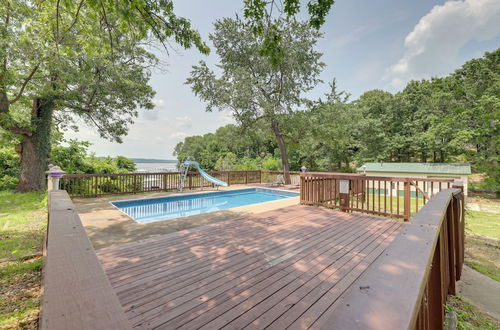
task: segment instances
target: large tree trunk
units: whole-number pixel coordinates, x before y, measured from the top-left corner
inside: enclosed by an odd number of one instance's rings
[[[32,135],[22,135],[21,143],[18,151],[20,154],[20,163],[21,169],[20,180],[16,190],[17,192],[38,191],[46,188],[45,173],[47,169],[47,162],[50,152],[50,137],[52,120],[53,106],[53,100],[50,98],[37,98],[33,100],[33,106],[31,118]]]
[[[279,129],[279,125],[277,121],[273,120],[272,123],[272,128],[274,135],[275,133],[276,138],[280,151],[281,159],[283,168],[285,184],[291,184],[291,180],[289,171],[290,169],[289,162],[287,154],[286,147],[283,135]]]

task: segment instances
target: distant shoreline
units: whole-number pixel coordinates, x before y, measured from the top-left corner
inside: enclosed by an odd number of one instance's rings
[[[156,159],[152,159],[134,158],[128,158],[135,162],[136,163],[177,163],[177,160],[172,160]]]

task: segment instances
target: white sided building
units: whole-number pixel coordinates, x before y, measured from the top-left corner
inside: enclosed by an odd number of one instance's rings
[[[468,177],[471,173],[471,169],[470,164],[466,163],[382,163],[366,163],[357,169],[357,173],[364,173],[369,176],[401,177],[402,178],[424,178],[447,179],[453,179],[462,181],[464,185],[464,192],[466,196],[468,192]],[[430,190],[430,187],[426,187],[426,190]]]

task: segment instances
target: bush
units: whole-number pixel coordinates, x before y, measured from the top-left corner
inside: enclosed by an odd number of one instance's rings
[[[88,149],[91,144],[85,141],[70,140],[66,142],[67,146],[54,146],[51,153],[51,162],[56,165],[60,166],[66,173],[75,174],[99,174],[122,173],[130,173],[136,171],[136,166],[133,161],[123,156],[118,156],[115,158],[108,157],[104,158],[99,158],[93,155],[88,155]]]
[[[9,190],[14,189],[17,185],[19,181],[20,169],[19,160],[19,156],[13,147],[4,147],[0,149],[0,190]]]

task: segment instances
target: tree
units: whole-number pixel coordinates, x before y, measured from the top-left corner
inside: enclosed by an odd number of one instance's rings
[[[263,122],[273,133],[279,148],[286,182],[291,182],[288,172],[290,168],[285,139],[287,135],[282,129],[285,115],[292,112],[305,102],[302,95],[313,88],[319,81],[319,74],[324,65],[320,60],[321,54],[313,49],[321,34],[306,23],[280,19],[276,22],[283,30],[283,57],[279,66],[275,67],[260,51],[262,38],[254,34],[251,26],[238,19],[226,18],[215,23],[215,32],[209,38],[213,43],[220,58],[220,62],[217,66],[222,72],[219,78],[203,61],[194,67],[187,82],[198,97],[207,103],[206,111],[211,111],[215,108],[222,110],[230,110],[236,120],[245,127],[250,127],[258,122]]]
[[[286,34],[286,29],[279,24],[280,21],[272,18],[283,16],[288,19],[293,18],[300,12],[301,7],[300,0],[284,0],[280,1],[270,0],[244,0],[244,16],[249,23],[255,36],[259,37],[263,37],[260,50],[260,55],[267,57],[274,67],[278,67],[285,58],[286,40],[284,37]],[[309,16],[309,25],[317,30],[323,25],[332,5],[334,4],[334,0],[309,0],[307,3],[307,9]]]
[[[171,1],[92,1],[82,0],[78,2],[53,0],[31,2],[19,0],[0,0],[0,127],[20,137],[20,144],[17,149],[20,154],[21,170],[18,191],[41,190],[44,185],[44,173],[50,154],[50,139],[51,131],[55,125],[68,128],[76,116],[96,128],[102,137],[119,141],[121,136],[127,133],[127,126],[132,123],[138,108],[149,109],[153,107],[151,102],[154,92],[148,84],[151,68],[158,63],[156,57],[145,48],[154,46],[151,41],[156,40],[166,48],[170,38],[185,48],[195,46],[201,51],[207,54],[208,48],[202,41],[198,33],[191,28],[189,21],[174,14]]]
[[[496,190],[497,195],[500,195],[500,173],[499,169],[500,155],[500,47],[492,52],[488,52],[481,58],[474,59],[467,62],[459,69],[454,72],[451,76],[455,82],[452,90],[454,97],[459,104],[456,108],[459,123],[466,123],[467,127],[463,128],[463,135],[468,137],[468,147],[473,147],[475,151],[474,160],[479,170],[487,173],[488,177],[485,181],[488,189]]]

